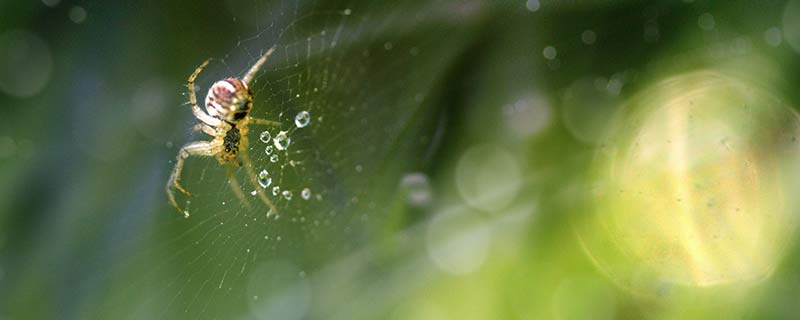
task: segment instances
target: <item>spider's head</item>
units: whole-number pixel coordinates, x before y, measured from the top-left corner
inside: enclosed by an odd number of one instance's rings
[[[207,113],[213,117],[233,123],[245,118],[248,114],[252,107],[252,95],[247,85],[237,78],[229,78],[215,82],[208,92],[205,102]]]

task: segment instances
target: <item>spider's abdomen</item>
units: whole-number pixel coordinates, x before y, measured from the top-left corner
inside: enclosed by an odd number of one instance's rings
[[[225,148],[225,153],[235,156],[239,149],[239,142],[242,138],[242,135],[236,127],[233,127],[225,133],[225,137],[222,141]]]
[[[234,123],[246,117],[252,107],[252,96],[249,89],[241,80],[234,78],[229,78],[215,82],[209,90],[205,101],[208,114],[219,119]]]

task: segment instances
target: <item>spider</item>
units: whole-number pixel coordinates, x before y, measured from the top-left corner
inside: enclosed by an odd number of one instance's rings
[[[166,186],[166,191],[169,201],[178,211],[188,218],[189,214],[177,204],[174,192],[175,188],[187,196],[192,196],[180,183],[181,174],[185,159],[191,156],[201,156],[216,157],[221,166],[228,164],[235,167],[244,166],[247,174],[261,199],[272,211],[277,212],[276,208],[264,194],[258,186],[251,159],[248,154],[248,124],[252,123],[260,125],[277,126],[279,122],[256,118],[249,115],[253,105],[253,96],[248,86],[266,60],[274,52],[274,46],[264,53],[241,79],[232,77],[215,82],[208,91],[205,101],[205,113],[197,104],[195,89],[195,80],[208,64],[210,59],[203,62],[189,77],[187,83],[190,104],[194,115],[201,122],[194,126],[194,131],[201,131],[213,137],[211,141],[196,141],[185,144],[180,150],[176,158],[176,163]],[[243,193],[229,166],[227,169],[231,187],[240,199],[245,203],[247,202]]]

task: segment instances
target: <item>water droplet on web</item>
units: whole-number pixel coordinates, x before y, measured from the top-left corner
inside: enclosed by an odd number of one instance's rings
[[[271,138],[271,133],[270,135],[269,131],[262,131],[260,135],[260,140],[265,143],[267,143],[269,142]]]
[[[309,113],[306,111],[300,111],[295,117],[295,123],[297,127],[297,128],[301,128],[306,127],[309,123],[311,118]]]
[[[253,196],[257,195],[257,190],[253,190],[249,193]]]
[[[265,168],[264,170],[263,170],[259,173],[258,177],[258,181],[262,188],[266,188],[270,186],[272,182],[272,179],[269,173]]]
[[[184,210],[183,212],[184,218],[189,218],[190,214],[189,214],[188,210]]]
[[[273,140],[275,147],[279,150],[283,150],[287,149],[291,142],[291,138],[288,136],[286,131],[280,131],[275,137]]]
[[[274,163],[278,162],[279,158],[280,157],[276,154],[274,154],[270,157],[270,161]]]
[[[282,196],[287,200],[291,200],[293,195],[293,193],[292,192],[288,190],[284,190],[282,193]]]
[[[279,186],[275,186],[274,188],[273,186],[272,193],[275,197],[276,196],[278,195],[280,191],[280,187]]]
[[[311,190],[308,188],[304,188],[301,193],[302,198],[306,200],[309,200],[311,196]]]
[[[265,148],[265,153],[269,155],[270,154],[273,152],[274,148],[272,145],[270,145]]]

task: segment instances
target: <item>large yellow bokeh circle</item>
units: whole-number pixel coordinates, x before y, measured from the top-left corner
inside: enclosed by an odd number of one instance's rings
[[[612,126],[609,135],[597,152],[590,191],[593,199],[585,214],[576,221],[578,234],[586,251],[598,267],[622,286],[644,294],[659,294],[673,287],[702,287],[723,284],[751,283],[771,275],[789,242],[797,224],[797,201],[800,190],[800,122],[796,113],[774,96],[756,86],[716,72],[702,71],[673,77],[645,90],[626,104]]]

